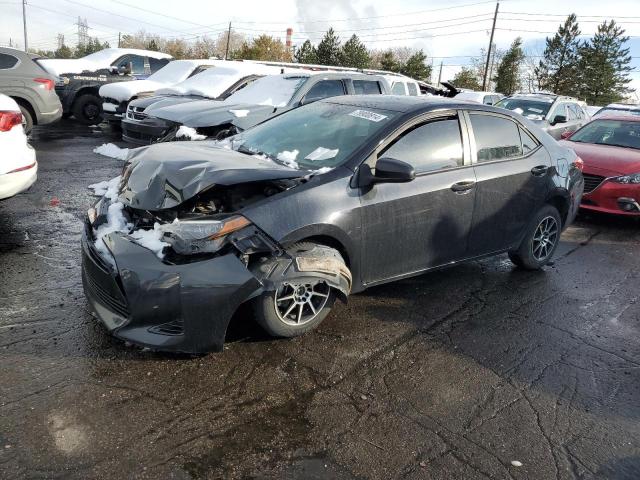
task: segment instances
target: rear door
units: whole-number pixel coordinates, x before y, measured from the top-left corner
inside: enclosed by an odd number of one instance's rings
[[[475,178],[469,152],[467,132],[461,128],[457,112],[447,112],[428,116],[405,125],[394,137],[381,146],[368,163],[374,166],[377,159],[387,157],[406,162],[414,166],[417,178],[407,183],[380,183],[367,188],[361,195],[364,246],[362,263],[364,281],[368,284],[403,276],[464,258],[466,254],[468,236],[471,225],[475,192],[474,188]]]
[[[470,128],[470,138],[473,164],[477,181],[476,188],[473,224],[469,241],[469,252],[472,257],[505,250],[518,242],[531,218],[544,202],[547,196],[549,177],[553,172],[550,157],[546,150],[527,129],[509,117],[495,113],[470,111],[464,114]]]

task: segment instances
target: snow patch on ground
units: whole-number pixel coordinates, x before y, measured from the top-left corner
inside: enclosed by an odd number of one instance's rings
[[[108,181],[105,181],[94,184],[88,186],[88,188],[94,190],[94,195],[99,196],[103,196],[113,202],[117,200],[118,194],[118,188],[121,181],[121,175]]]
[[[299,169],[299,165],[296,161],[299,151],[297,149],[290,151],[285,151],[278,153],[276,159],[284,163],[287,167],[295,169]]]
[[[231,109],[230,108],[229,113],[232,113],[235,117],[239,118],[243,118],[247,116],[250,112],[250,110],[235,110]]]
[[[104,144],[98,147],[94,148],[93,152],[107,157],[114,158],[121,160],[127,160],[130,150],[127,148],[121,148],[112,143],[107,143],[109,144]]]
[[[184,126],[180,126],[176,133],[176,138],[186,138],[190,140],[204,140],[208,137],[205,135],[198,134],[194,128],[189,127],[182,125]]]

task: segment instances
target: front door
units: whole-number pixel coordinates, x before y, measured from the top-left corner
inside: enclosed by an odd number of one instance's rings
[[[415,168],[417,178],[407,183],[384,183],[376,184],[363,191],[361,198],[364,246],[362,263],[364,283],[369,284],[399,277],[464,258],[467,248],[467,241],[472,218],[475,193],[475,178],[470,159],[466,130],[462,130],[458,116],[454,111],[407,125],[393,139],[381,146],[375,159],[386,157],[407,162]]]
[[[470,134],[475,172],[477,181],[473,225],[469,241],[469,252],[473,257],[503,250],[518,242],[531,218],[544,202],[547,196],[549,177],[553,172],[549,155],[544,147],[524,128],[508,117],[502,115],[477,112],[469,112],[467,118],[470,125]]]

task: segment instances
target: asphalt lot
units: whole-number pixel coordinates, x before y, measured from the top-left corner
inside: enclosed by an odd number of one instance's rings
[[[225,352],[196,358],[167,356],[142,351],[110,338],[90,314],[81,289],[79,240],[83,215],[93,198],[85,186],[118,175],[122,162],[91,153],[93,148],[107,140],[101,130],[64,123],[52,129],[33,133],[40,164],[39,180],[29,192],[0,204],[0,478],[126,479],[264,478],[577,479],[588,478],[639,479],[640,471],[640,223],[600,217],[581,218],[565,234],[554,265],[533,273],[514,269],[505,255],[371,289],[339,305],[315,333],[292,340],[269,340],[242,311],[234,318]]]

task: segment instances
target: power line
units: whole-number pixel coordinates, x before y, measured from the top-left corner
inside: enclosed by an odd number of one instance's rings
[[[166,15],[162,13],[155,11],[147,9],[118,0],[110,0],[113,2],[124,6],[142,11],[173,20],[176,20],[185,23],[191,24],[200,27],[208,29],[214,26],[226,25],[226,22],[223,22],[211,25],[206,25],[191,21],[179,18],[172,15]]]

